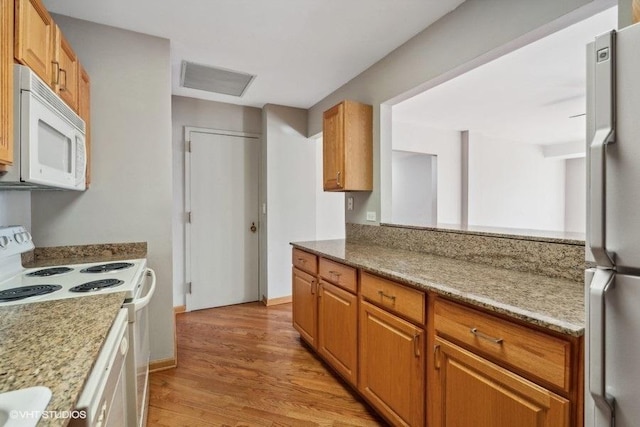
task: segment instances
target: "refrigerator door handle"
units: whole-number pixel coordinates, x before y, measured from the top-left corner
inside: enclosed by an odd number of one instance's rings
[[[613,270],[597,268],[590,285],[589,294],[589,316],[588,320],[589,334],[589,390],[591,395],[598,406],[609,413],[612,420],[614,416],[615,398],[606,393],[606,381],[605,362],[606,350],[605,346],[606,334],[606,295],[613,287],[615,283],[615,273]]]
[[[590,152],[590,181],[589,185],[590,202],[589,246],[598,266],[609,268],[614,268],[614,254],[606,250],[606,145],[615,142],[615,30],[597,37],[595,43],[595,54],[594,73],[595,109],[594,113],[595,125],[595,133],[589,148]]]

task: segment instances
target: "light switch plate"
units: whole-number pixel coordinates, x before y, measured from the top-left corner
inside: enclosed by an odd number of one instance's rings
[[[367,221],[376,221],[376,212],[374,211],[367,211],[366,218]]]

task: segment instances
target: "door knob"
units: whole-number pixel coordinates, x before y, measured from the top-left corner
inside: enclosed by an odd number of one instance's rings
[[[256,228],[255,222],[252,222],[250,229],[251,232],[254,233],[257,231],[257,226]]]

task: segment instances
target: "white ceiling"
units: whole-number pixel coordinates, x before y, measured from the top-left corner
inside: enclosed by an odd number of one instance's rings
[[[308,108],[363,71],[410,38],[462,3],[463,0],[178,0],[116,0],[98,1],[76,0],[44,0],[44,4],[51,12],[170,39],[171,43],[172,80],[173,94],[237,104],[261,107],[266,103]],[[179,87],[180,63],[184,60],[258,75],[242,98],[220,95]]]
[[[571,26],[446,82],[393,107],[393,121],[416,123],[439,129],[454,130],[467,130],[506,140],[547,145],[579,141],[585,139],[585,117],[568,118],[585,112],[586,76],[586,45],[598,35],[617,27],[617,8],[613,8]]]

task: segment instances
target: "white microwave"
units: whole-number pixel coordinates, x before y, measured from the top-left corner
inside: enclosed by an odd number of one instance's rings
[[[65,189],[82,191],[86,189],[85,175],[86,167],[85,122],[69,107],[32,71],[26,66],[14,64],[14,163],[4,175],[0,176],[0,189]]]

